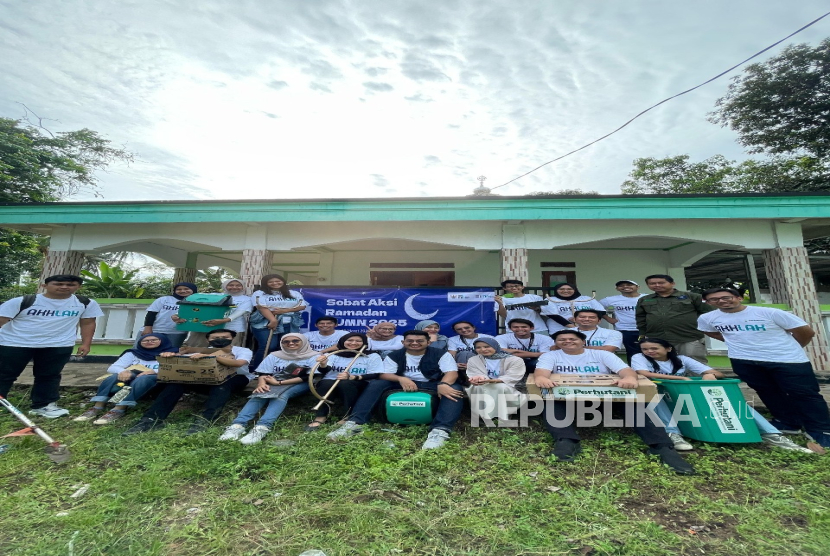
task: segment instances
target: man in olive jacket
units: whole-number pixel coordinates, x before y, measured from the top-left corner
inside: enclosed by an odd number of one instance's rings
[[[676,290],[673,278],[667,275],[651,275],[645,278],[646,285],[655,293],[640,298],[635,311],[637,328],[641,337],[652,337],[664,339],[674,345],[678,354],[690,357],[704,364],[708,364],[703,333],[697,327],[697,320],[700,315],[716,309],[703,302],[701,295],[692,292]]]

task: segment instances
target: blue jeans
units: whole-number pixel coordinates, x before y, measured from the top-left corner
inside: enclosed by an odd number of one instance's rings
[[[265,345],[271,330],[267,328],[252,328],[251,331],[256,341],[257,347],[251,362],[250,369],[256,370],[266,355],[279,348],[281,338],[284,334],[275,331],[267,350]]]
[[[377,379],[370,382],[363,393],[355,404],[350,420],[360,424],[368,422],[372,412],[386,391],[402,389],[399,383],[382,379]],[[450,433],[460,417],[464,406],[463,399],[454,400],[441,396],[437,413],[430,425],[429,429],[440,429]],[[414,381],[419,390],[430,391],[437,391],[438,381]],[[452,388],[459,391],[463,390],[459,384],[453,384]]]
[[[256,425],[268,427],[270,430],[286,408],[289,399],[303,394],[310,391],[307,382],[282,387],[278,386],[271,386],[272,390],[279,389],[283,389],[276,398],[263,398],[259,397],[251,398],[249,400],[233,421],[233,424],[239,424],[244,426],[255,419],[260,410],[264,407],[266,408]]]
[[[820,392],[819,385],[810,363],[789,363],[767,362],[737,359],[730,359],[734,372],[755,391],[774,418],[789,427],[797,429],[803,426],[806,431],[812,433],[830,432],[830,413],[826,402]]]
[[[676,422],[672,422],[672,412],[663,398],[655,409],[655,413],[665,425],[665,430],[667,434],[676,433],[681,434]],[[779,430],[770,424],[768,420],[761,415],[751,406],[747,406],[760,433],[763,434],[780,434]]]
[[[157,374],[151,374],[138,376],[134,373],[129,381],[125,383],[131,387],[130,392],[118,405],[131,407],[137,405],[137,401],[152,389],[157,384]],[[117,373],[114,373],[102,381],[98,388],[96,395],[91,398],[91,402],[107,402],[113,394],[120,389],[115,385],[119,382]]]

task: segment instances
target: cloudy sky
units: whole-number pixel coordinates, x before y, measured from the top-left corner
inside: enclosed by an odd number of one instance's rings
[[[137,154],[134,164],[113,166],[99,177],[104,200],[155,199],[246,199],[468,195],[484,174],[491,188],[610,131],[641,110],[666,97],[700,83],[781,38],[827,11],[827,2],[694,1],[422,0],[201,0],[197,2],[150,0],[0,0],[0,116],[16,118],[24,114],[21,102],[50,121],[53,132],[89,127]],[[744,157],[733,133],[705,121],[729,81],[723,79],[661,106],[611,138],[497,191],[506,195],[574,188],[617,194],[636,157],[690,154],[696,161],[719,153],[737,159]],[[789,41],[816,44],[830,33],[829,17]]]

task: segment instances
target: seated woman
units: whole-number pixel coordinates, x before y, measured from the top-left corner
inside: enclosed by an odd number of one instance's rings
[[[419,321],[415,326],[415,330],[424,331],[430,335],[430,340],[429,347],[437,348],[443,351],[447,351],[448,339],[445,335],[439,334],[440,326],[438,322],[430,320]]]
[[[508,420],[511,414],[516,412],[525,400],[525,396],[515,389],[515,384],[525,377],[525,365],[523,360],[504,351],[494,338],[481,337],[474,341],[474,348],[477,355],[467,360],[467,375],[470,385],[465,390],[471,401],[471,410],[473,427],[477,425],[479,419],[489,420],[493,419]]]
[[[265,437],[286,407],[289,399],[308,392],[307,375],[303,373],[294,374],[298,367],[313,368],[319,353],[310,349],[308,340],[304,335],[297,333],[287,333],[280,340],[281,350],[273,352],[266,357],[255,371],[259,376],[256,387],[249,400],[229,427],[228,426],[218,440],[237,440],[246,445],[258,443]],[[264,412],[255,426],[245,435],[247,424],[255,419],[257,415],[265,407]]]
[[[378,354],[366,351],[352,364],[357,352],[363,347],[369,345],[366,335],[359,333],[349,333],[338,340],[337,350],[352,350],[331,355],[323,353],[315,360],[320,363],[318,370],[326,373],[316,386],[317,391],[324,396],[332,387],[337,380],[341,381],[335,390],[340,397],[345,408],[344,419],[349,416],[355,403],[365,388],[368,376],[385,372],[382,360]],[[330,404],[324,404],[316,412],[314,420],[305,427],[306,433],[316,430],[327,421],[331,408]]]
[[[108,369],[110,376],[104,379],[99,386],[96,395],[91,398],[94,406],[72,420],[87,421],[94,419],[93,424],[98,425],[108,424],[124,416],[127,408],[135,406],[138,400],[156,385],[159,364],[155,358],[163,353],[176,353],[178,350],[164,334],[148,334],[140,337],[137,348],[128,349]],[[112,395],[120,389],[118,382],[130,387],[129,394],[115,405],[111,410],[99,417]]]
[[[691,380],[686,374],[695,374],[706,380],[716,380],[725,376],[721,373],[687,356],[677,354],[671,343],[658,338],[645,338],[640,343],[641,353],[634,355],[631,360],[631,367],[640,374],[649,378],[664,380]],[[808,453],[814,452],[791,441],[772,425],[751,406],[747,405],[759,430],[764,443],[774,447]],[[655,407],[655,412],[664,424],[668,435],[674,444],[675,449],[679,451],[693,450],[693,446],[685,440],[672,417],[672,413],[664,399]]]
[[[248,324],[248,317],[253,309],[251,298],[244,293],[244,285],[239,279],[229,279],[222,283],[221,291],[232,297],[234,307],[225,318],[207,320],[202,322],[203,325],[210,327],[222,325],[222,329],[236,331],[232,346],[245,346]],[[184,343],[190,347],[209,347],[204,332],[191,332]]]
[[[605,312],[605,308],[598,301],[587,296],[583,296],[575,286],[564,282],[552,288],[551,295],[547,297],[549,304],[542,307],[541,313],[546,319],[549,334],[574,326],[574,311],[582,309],[590,309]]]

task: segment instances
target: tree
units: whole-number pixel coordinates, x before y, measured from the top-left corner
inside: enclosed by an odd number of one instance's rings
[[[116,161],[130,162],[134,156],[126,150],[112,147],[108,141],[89,129],[65,132],[52,133],[42,125],[42,120],[34,116],[38,120],[35,124],[27,119],[0,118],[0,203],[25,203],[58,201],[83,190],[88,190],[97,194],[97,183],[96,172]],[[42,261],[43,253],[38,249],[39,237],[31,234],[4,229],[0,229],[0,288],[16,283],[22,271],[37,274]]]
[[[115,298],[140,298],[144,292],[144,288],[139,285],[135,279],[138,270],[126,271],[118,267],[108,265],[106,262],[100,262],[97,274],[83,269],[80,274],[84,277],[83,291],[96,297]]]
[[[600,195],[600,193],[593,191],[584,191],[580,189],[576,188],[574,189],[563,189],[555,191],[538,191],[529,193],[523,196],[532,196],[567,195]]]
[[[748,65],[740,76],[733,78],[725,96],[717,101],[715,111],[710,114],[710,121],[730,128],[739,134],[738,141],[752,153],[783,154],[806,154],[820,160],[830,156],[830,37],[813,48],[806,44],[794,45],[762,63]]]

